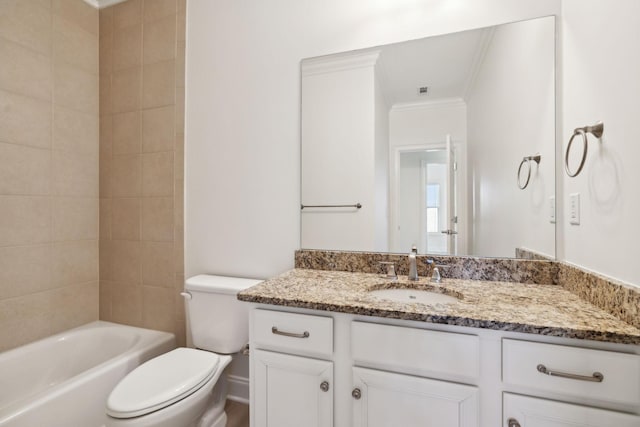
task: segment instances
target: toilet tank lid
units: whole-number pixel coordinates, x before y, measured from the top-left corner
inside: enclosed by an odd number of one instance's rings
[[[185,289],[188,291],[195,291],[230,294],[236,294],[241,291],[262,282],[262,280],[256,279],[242,278],[211,275],[205,275],[204,274],[188,278],[185,283]]]

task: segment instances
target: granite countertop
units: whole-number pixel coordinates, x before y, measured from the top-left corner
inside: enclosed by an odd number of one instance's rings
[[[557,285],[548,285],[444,278],[441,284],[430,283],[426,277],[416,282],[408,281],[406,276],[400,276],[396,283],[377,274],[299,269],[295,269],[238,293],[238,300],[249,302],[408,320],[564,337],[630,344],[640,344],[640,329],[630,325]],[[447,304],[400,303],[374,297],[368,291],[376,289],[410,287],[438,292],[459,297],[459,301]]]

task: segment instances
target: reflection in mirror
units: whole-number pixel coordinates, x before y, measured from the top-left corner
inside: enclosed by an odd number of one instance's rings
[[[420,253],[504,257],[555,257],[555,229],[552,211],[555,183],[555,18],[549,17],[304,60],[301,65],[302,109],[302,146],[301,201],[303,205],[353,205],[360,203],[362,207],[304,207],[301,213],[301,248],[406,253],[416,244]],[[530,182],[523,191],[518,187],[517,170],[523,158],[540,154],[540,163],[531,162]]]

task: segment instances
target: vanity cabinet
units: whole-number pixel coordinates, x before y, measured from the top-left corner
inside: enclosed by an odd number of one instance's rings
[[[355,367],[353,367],[353,427],[389,427],[393,426],[414,427],[432,426],[451,427],[478,427],[478,392],[476,387],[469,386],[408,375]]]
[[[630,427],[640,427],[640,417],[624,413],[565,403],[505,393],[504,398],[504,417],[503,426],[510,427]]]
[[[250,333],[251,363],[251,427],[422,427],[426,426],[449,427],[640,427],[640,346],[616,344],[475,328],[443,325],[324,311],[257,305],[251,311]]]
[[[254,401],[256,417],[253,426],[258,427],[333,427],[333,362],[266,351],[256,350],[252,353],[254,374]]]

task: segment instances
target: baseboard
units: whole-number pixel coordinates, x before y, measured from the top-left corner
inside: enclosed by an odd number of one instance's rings
[[[246,404],[249,404],[249,380],[250,379],[234,375],[228,375],[228,390],[227,399]]]

